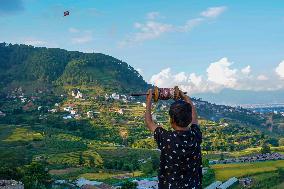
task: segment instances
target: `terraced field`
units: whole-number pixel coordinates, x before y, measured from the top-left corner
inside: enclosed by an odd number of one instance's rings
[[[238,178],[256,175],[262,173],[267,173],[276,171],[280,168],[284,168],[284,160],[279,160],[277,161],[269,161],[263,162],[249,163],[229,164],[224,164],[214,165],[211,167],[215,170],[216,180],[224,181],[232,177],[238,177]]]

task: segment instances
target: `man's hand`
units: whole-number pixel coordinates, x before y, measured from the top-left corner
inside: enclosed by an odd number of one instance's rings
[[[179,95],[183,101],[184,100],[186,102],[190,103],[191,105],[190,101],[191,102],[190,98],[186,95],[184,93],[184,91],[183,93],[180,89],[179,91]]]
[[[153,122],[151,113],[152,101],[152,91],[150,88],[147,93],[146,100],[146,106],[145,121],[146,125],[150,131],[151,130],[153,133],[155,130],[158,126]]]
[[[186,95],[180,90],[179,89],[179,94],[182,100],[183,100],[191,105],[192,109],[192,120],[191,124],[196,124],[197,126],[198,122],[198,117],[197,112],[195,106],[190,98]]]

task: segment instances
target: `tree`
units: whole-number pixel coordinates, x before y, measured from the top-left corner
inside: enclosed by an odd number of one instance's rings
[[[9,179],[20,180],[23,176],[23,172],[20,168],[12,167],[1,167],[0,170],[0,178],[3,179]]]
[[[202,166],[205,167],[209,167],[209,160],[206,158],[202,158]]]
[[[146,162],[141,165],[141,169],[144,174],[149,175],[147,174],[152,174],[154,172],[152,160],[147,160],[147,162]]]
[[[278,168],[277,170],[279,175],[281,179],[284,179],[284,169],[282,168]]]
[[[82,165],[80,166],[84,165],[85,161],[84,157],[83,159],[83,154],[84,153],[80,152],[79,159],[79,165]]]
[[[284,146],[284,138],[280,138],[279,141],[279,146]]]
[[[279,140],[278,140],[275,138],[270,138],[266,140],[266,143],[270,144],[275,147],[278,146],[279,146]]]
[[[48,171],[42,163],[35,162],[29,165],[24,168],[24,175],[23,180],[25,187],[26,188],[33,189],[37,189],[46,188],[49,184],[50,179],[51,181],[51,177]]]
[[[222,152],[220,155],[220,160],[224,160],[224,154]]]
[[[270,146],[266,143],[264,143],[261,148],[261,151],[260,151],[262,154],[271,153],[271,151]]]
[[[95,161],[94,157],[90,155],[89,158],[89,166],[91,167],[95,167]]]
[[[124,182],[120,188],[121,189],[137,189],[138,184],[135,182],[125,181],[127,182]]]

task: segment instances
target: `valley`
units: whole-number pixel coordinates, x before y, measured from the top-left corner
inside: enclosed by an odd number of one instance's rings
[[[128,181],[146,179],[150,180],[156,177],[159,163],[159,151],[153,138],[153,134],[146,129],[144,122],[145,98],[133,98],[129,94],[134,91],[144,91],[152,86],[146,83],[134,68],[114,58],[100,54],[87,54],[56,49],[36,48],[28,46],[1,44],[0,49],[0,75],[1,79],[0,112],[0,178],[12,178],[23,181],[26,187],[35,188],[56,187],[67,187],[76,188],[75,184],[78,179],[82,178],[106,184],[108,187],[121,185]],[[248,109],[215,104],[193,97],[199,116],[199,122],[203,135],[202,151],[203,155],[203,166],[208,168],[203,178],[204,188],[216,180],[225,181],[232,177],[252,177],[254,188],[263,188],[280,185],[283,181],[283,160],[221,164],[209,164],[213,160],[222,160],[268,153],[275,153],[284,154],[284,116],[280,114],[254,112]],[[168,111],[171,101],[160,101],[153,106],[153,117],[155,122],[170,130]],[[42,178],[39,185],[34,183],[34,178]],[[269,176],[263,179],[264,175]]]

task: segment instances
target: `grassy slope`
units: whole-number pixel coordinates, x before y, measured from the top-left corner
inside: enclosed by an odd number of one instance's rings
[[[242,177],[251,176],[256,174],[268,172],[272,172],[277,170],[277,168],[284,168],[284,160],[281,160],[277,161],[271,161],[263,162],[249,163],[231,164],[227,164],[213,165],[212,167],[215,171],[216,176],[216,180],[224,181],[232,177],[238,177],[238,178]]]

